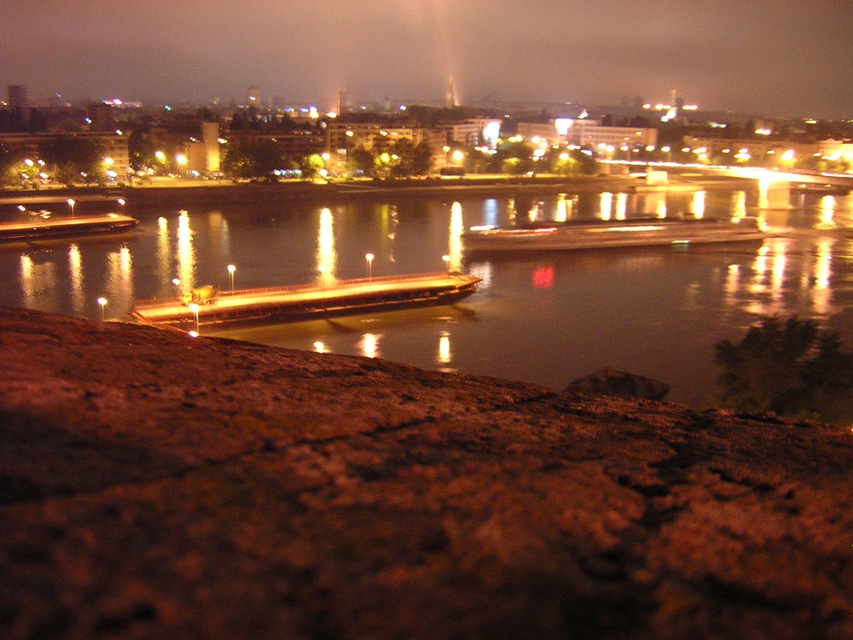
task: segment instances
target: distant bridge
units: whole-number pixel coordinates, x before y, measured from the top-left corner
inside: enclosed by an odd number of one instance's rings
[[[676,172],[688,171],[701,173],[711,176],[718,176],[756,180],[762,193],[762,208],[777,209],[787,209],[790,205],[790,191],[798,186],[817,189],[821,187],[842,190],[853,190],[853,175],[815,172],[798,170],[774,170],[755,167],[739,167],[713,166],[694,164],[658,163],[650,162],[647,166],[655,169]]]

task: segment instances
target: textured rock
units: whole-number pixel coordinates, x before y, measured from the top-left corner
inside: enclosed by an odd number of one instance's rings
[[[677,405],[574,393],[554,394],[536,385],[426,371],[378,360],[297,352],[110,323],[105,324],[0,308],[0,563],[0,638],[46,638],[848,638],[853,637],[853,435],[847,430],[762,416],[693,412]]]
[[[570,383],[565,390],[609,395],[627,398],[643,398],[653,400],[664,400],[671,387],[666,383],[642,376],[609,368],[604,368],[592,374],[577,379]]]

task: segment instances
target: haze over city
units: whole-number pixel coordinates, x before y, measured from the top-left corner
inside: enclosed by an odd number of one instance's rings
[[[63,0],[38,0],[4,6],[5,34],[0,44],[1,84],[26,84],[34,101],[58,94],[67,99],[100,99],[200,101],[242,99],[249,84],[261,87],[265,97],[279,96],[331,108],[338,90],[348,90],[356,100],[442,101],[450,76],[461,104],[484,100],[613,103],[626,96],[642,96],[647,102],[666,101],[672,90],[703,109],[838,118],[850,117],[853,4],[847,0],[702,1],[666,0],[593,2],[537,0],[523,2],[424,0],[329,0],[320,4],[261,0],[248,4],[214,0],[174,2],[164,0],[70,3]]]

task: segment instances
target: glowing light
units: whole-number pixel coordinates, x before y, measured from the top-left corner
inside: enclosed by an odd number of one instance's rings
[[[326,345],[321,341],[316,341],[312,344],[314,348],[317,353],[327,353],[328,351]]]
[[[543,267],[539,267],[535,269],[532,275],[532,284],[535,289],[551,289],[554,285],[554,268],[551,264]]]
[[[464,232],[462,209],[460,202],[454,202],[451,206],[451,213],[449,231],[449,250],[447,266],[449,272],[457,272],[461,271],[462,265],[462,235]]]
[[[336,280],[336,271],[337,255],[335,247],[335,238],[332,211],[328,208],[323,208],[320,213],[316,258],[318,270],[320,270],[332,281]]]
[[[181,211],[178,219],[177,240],[177,266],[178,278],[181,282],[183,287],[183,292],[191,291],[195,285],[195,274],[196,258],[192,238],[193,233],[190,227],[190,219],[187,211]]]
[[[732,196],[733,200],[732,209],[732,220],[736,221],[746,217],[746,192],[741,190],[742,191],[736,191]]]
[[[100,318],[102,322],[105,321],[105,307],[107,303],[107,299],[103,297],[98,297],[97,302],[100,308]]]
[[[700,219],[704,217],[706,204],[706,191],[698,191],[693,194],[692,207],[691,207],[693,215],[696,219]]]
[[[627,216],[627,194],[622,192],[616,194],[616,220],[625,220]]]
[[[360,343],[360,351],[363,356],[371,358],[379,357],[378,342],[380,336],[371,333],[364,334]]]
[[[72,243],[69,249],[69,269],[71,280],[71,290],[72,306],[76,314],[83,314],[85,301],[83,282],[82,261],[79,248],[76,244]]]
[[[611,219],[612,215],[612,208],[613,194],[609,192],[603,192],[600,196],[600,216],[602,220],[607,221]]]
[[[827,238],[822,238],[816,244],[816,260],[814,274],[813,285],[811,289],[813,304],[816,312],[822,315],[828,314],[831,309],[831,302],[832,290],[830,286],[831,282],[832,250],[832,240]]]
[[[446,331],[442,331],[439,338],[439,342],[437,360],[439,364],[449,364],[452,360],[452,356],[450,338],[450,334]]]
[[[555,222],[565,222],[568,218],[568,209],[572,202],[571,200],[566,200],[566,194],[561,193],[557,195],[556,210],[554,217]]]
[[[234,294],[234,275],[236,270],[236,266],[230,263],[227,267],[230,279],[230,285],[231,293]]]
[[[831,195],[826,195],[821,198],[820,205],[820,225],[824,227],[834,227],[835,225],[833,220],[834,216],[834,212],[836,204],[835,197]]]

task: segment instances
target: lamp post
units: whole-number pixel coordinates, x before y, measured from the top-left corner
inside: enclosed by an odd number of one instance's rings
[[[197,335],[199,332],[199,306],[195,303],[191,303],[189,306],[194,316],[195,324],[195,331]]]
[[[187,164],[188,160],[186,155],[182,154],[177,154],[175,159],[180,168],[181,178],[186,178],[185,168]]]
[[[368,281],[370,282],[372,279],[372,263],[374,258],[374,254],[368,252],[365,256],[367,264],[368,274]]]
[[[118,205],[119,204],[122,209],[123,212],[126,202],[123,198],[119,198],[117,201]]]
[[[69,198],[67,202],[70,208],[72,219],[74,216],[74,206],[77,202],[73,199]]]
[[[236,266],[230,263],[227,267],[228,273],[229,271],[230,281],[231,293],[234,294],[234,274],[236,270]]]
[[[96,300],[100,308],[100,316],[101,322],[105,322],[105,307],[107,303],[107,299],[103,297],[100,297]]]
[[[448,255],[443,255],[442,258],[446,265],[446,269],[449,276],[450,274],[450,256]]]

